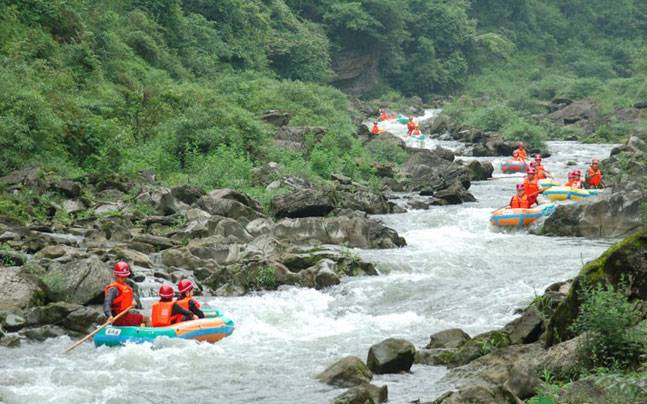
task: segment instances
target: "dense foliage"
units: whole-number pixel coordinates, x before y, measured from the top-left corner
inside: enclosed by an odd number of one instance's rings
[[[358,180],[373,181],[373,159],[403,158],[392,150],[364,150],[355,138],[348,97],[328,84],[344,85],[334,70],[347,62],[360,69],[375,66],[379,75],[365,95],[403,94],[427,97],[461,91],[467,94],[448,109],[475,126],[503,132],[507,137],[538,141],[554,128],[532,117],[552,96],[593,97],[607,112],[645,99],[647,66],[644,41],[647,8],[641,0],[623,0],[611,8],[604,0],[509,0],[504,2],[488,0],[220,0],[1,0],[0,5],[0,119],[0,175],[27,165],[38,164],[68,174],[127,174],[150,167],[166,182],[192,181],[205,187],[251,187],[250,168],[271,160],[279,161],[286,171],[315,176],[340,171]],[[325,126],[327,136],[309,143],[304,155],[277,149],[271,140],[274,128],[259,119],[263,112],[274,108],[292,113],[291,125]],[[627,129],[622,121],[609,120],[597,133],[602,140],[624,136]]]

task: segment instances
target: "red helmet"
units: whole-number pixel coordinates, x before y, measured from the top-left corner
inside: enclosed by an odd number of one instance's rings
[[[537,165],[536,161],[531,161],[529,165],[531,166],[529,167],[533,167],[533,168],[537,166]]]
[[[123,261],[118,261],[114,266],[114,275],[120,277],[128,277],[131,273],[129,267],[127,263]]]
[[[593,159],[591,164],[599,164],[599,160],[595,159]]]
[[[518,146],[523,148],[524,147],[524,143],[523,142],[519,142],[518,145]]]
[[[572,171],[568,172],[568,178],[572,178],[576,176],[575,171]]]
[[[183,294],[188,292],[192,290],[193,286],[192,282],[188,279],[183,279],[179,281],[177,285],[179,292]]]
[[[536,154],[535,157],[535,161],[541,161],[542,159],[542,158],[541,154]]]
[[[516,190],[519,191],[519,190],[523,190],[524,188],[523,184],[517,184],[516,186]]]
[[[173,287],[167,284],[164,284],[160,287],[159,292],[159,297],[168,299],[173,298],[174,294],[174,292]]]
[[[527,172],[529,175],[533,175],[536,174],[536,169],[531,167],[532,168],[528,168]]]

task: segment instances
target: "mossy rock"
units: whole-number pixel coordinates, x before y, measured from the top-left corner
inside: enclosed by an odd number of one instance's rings
[[[586,264],[575,279],[566,300],[559,305],[548,322],[546,344],[550,346],[569,339],[575,336],[570,327],[579,314],[579,309],[582,302],[581,292],[584,285],[592,287],[599,285],[610,285],[617,286],[622,283],[626,283],[626,288],[627,297],[631,300],[647,300],[647,228],[643,227],[642,229],[625,239],[613,245],[598,258]]]
[[[448,352],[443,359],[447,359],[447,367],[455,367],[464,365],[478,358],[496,350],[510,345],[511,341],[508,333],[501,330],[496,330],[480,334],[462,344],[456,352]]]

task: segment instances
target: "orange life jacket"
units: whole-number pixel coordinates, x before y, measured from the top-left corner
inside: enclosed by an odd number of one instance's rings
[[[181,314],[176,315],[172,315],[173,307],[175,303],[174,301],[158,301],[152,305],[152,309],[151,322],[153,327],[162,327],[177,323],[182,321],[183,317]]]
[[[518,156],[513,156],[512,159],[513,161],[517,161],[522,162],[525,160]]]
[[[524,189],[524,193],[528,200],[530,207],[536,202],[538,196],[539,190],[539,186],[536,178],[531,181],[526,177],[523,184]]]
[[[545,174],[545,170],[543,166],[544,165],[537,165],[536,168],[537,172],[536,177],[538,180],[544,179],[546,178]]]
[[[525,149],[521,147],[517,148],[517,149],[519,156],[520,159],[525,160],[527,159],[527,155]]]
[[[530,204],[526,195],[524,195],[521,197],[517,196],[519,195],[514,195],[511,199],[510,203],[510,207],[514,209],[515,208],[519,208],[526,209],[530,207]]]
[[[133,289],[128,285],[114,282],[104,287],[104,298],[107,297],[109,289],[113,288],[117,288],[119,294],[113,300],[111,304],[111,310],[113,317],[128,309],[133,305]]]
[[[377,125],[373,125],[373,127],[372,127],[370,132],[372,133],[370,134],[376,135],[380,133],[380,130],[378,126]]]
[[[195,300],[191,297],[184,297],[186,298],[178,299],[176,302],[178,305],[186,310],[190,310],[189,307],[189,303],[192,299],[194,303],[194,304],[198,309],[200,308],[200,304]]]
[[[580,180],[568,180],[564,185],[565,187],[578,188],[582,188],[582,181]]]
[[[600,169],[596,170],[595,170],[591,167],[589,167],[586,179],[586,183],[595,187],[599,186],[602,180],[602,173]]]
[[[413,121],[408,121],[407,124],[407,128],[409,132],[410,132],[417,128],[417,124]]]
[[[384,111],[380,113],[380,121],[383,121],[388,120],[388,116],[386,112],[385,113]]]

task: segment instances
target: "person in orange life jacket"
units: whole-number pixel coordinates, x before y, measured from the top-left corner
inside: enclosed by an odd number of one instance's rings
[[[416,128],[417,128],[417,124],[414,122],[413,117],[414,116],[409,116],[409,120],[407,123],[407,128],[408,132],[407,134],[409,137]]]
[[[411,132],[411,136],[421,136],[422,134],[420,130],[421,129],[416,128],[412,131]]]
[[[577,181],[575,173],[575,171],[570,171],[568,174],[568,181],[564,183],[565,188],[566,187],[579,188],[579,181]]]
[[[512,197],[509,204],[509,207],[514,209],[518,208],[522,208],[526,209],[530,207],[530,205],[527,196],[525,195],[524,188],[523,184],[517,184],[516,188],[517,194]]]
[[[177,286],[180,293],[180,297],[177,301],[177,304],[194,314],[199,318],[203,318],[205,317],[204,313],[200,309],[200,305],[193,297],[193,285],[191,281],[187,279],[183,279],[179,281]]]
[[[165,284],[160,287],[159,294],[160,300],[152,305],[151,321],[152,327],[162,327],[181,322],[195,319],[199,319],[196,315],[180,306],[177,302],[173,301],[174,293],[172,286]]]
[[[518,148],[516,149],[518,152],[518,156],[521,160],[525,160],[527,159],[527,155],[523,142],[519,142],[518,144]]]
[[[138,298],[133,291],[133,287],[129,285],[128,278],[131,274],[129,266],[126,262],[120,261],[115,264],[113,273],[116,280],[104,288],[104,298],[103,311],[109,321],[115,316],[127,310],[133,306],[141,308],[141,304]],[[138,326],[149,323],[149,318],[139,313],[130,311],[112,323],[113,325],[120,326]]]
[[[524,160],[519,157],[519,154],[518,150],[514,150],[512,155],[512,159],[513,161],[517,161],[524,162]]]
[[[537,154],[536,153],[534,162],[535,161],[536,165],[535,167],[537,171],[537,176],[538,180],[547,178],[545,174],[548,174],[548,176],[552,177],[552,174],[546,170],[542,164],[542,158],[541,154]]]
[[[585,175],[585,180],[584,184],[586,188],[594,188],[607,187],[602,179],[602,173],[599,167],[599,160],[593,160]]]
[[[373,125],[370,131],[370,134],[374,136],[379,134],[381,131],[381,130],[378,126],[378,124],[376,120],[374,123],[373,121]]]
[[[583,187],[583,183],[581,180],[581,172],[579,169],[572,171],[572,179],[569,178],[569,181],[563,186],[569,186],[573,188],[577,188],[582,189]]]
[[[379,120],[381,121],[385,121],[388,120],[389,116],[388,115],[384,109],[380,108],[379,110],[380,114]]]
[[[527,175],[524,179],[523,185],[525,194],[528,199],[529,207],[533,206],[537,201],[538,194],[543,192],[545,189],[540,188],[536,176],[536,170],[532,167],[527,170]]]

